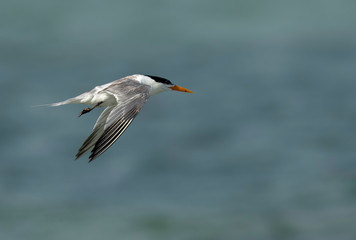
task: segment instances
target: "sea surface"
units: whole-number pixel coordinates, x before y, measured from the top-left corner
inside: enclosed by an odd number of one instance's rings
[[[356,239],[356,2],[343,0],[271,1],[205,0],[99,1],[69,0],[55,1],[33,0],[5,1],[0,9],[0,99],[1,103],[0,148],[0,239],[9,240],[117,239],[134,240],[238,240],[341,240]],[[151,98],[128,129],[114,145],[95,161],[88,163],[88,154],[74,162],[76,151],[89,134],[102,109],[97,109],[78,118],[85,105],[70,105],[53,108],[35,106],[64,100],[100,85],[136,73],[162,76],[196,93],[166,92]]]

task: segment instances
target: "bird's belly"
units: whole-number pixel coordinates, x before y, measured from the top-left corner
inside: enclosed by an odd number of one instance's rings
[[[105,107],[112,106],[117,104],[116,98],[112,95],[104,92],[100,93],[95,94],[91,100],[91,104],[94,105],[99,104],[97,103],[102,102],[102,104],[100,104],[100,107]]]

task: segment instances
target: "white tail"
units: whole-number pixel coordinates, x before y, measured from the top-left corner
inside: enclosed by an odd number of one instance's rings
[[[54,103],[46,104],[36,105],[32,107],[45,107],[43,106],[50,107],[54,107],[63,105],[68,104],[75,103],[79,103],[77,99],[73,98],[69,98],[71,99],[68,99],[64,101]]]
[[[71,99],[69,99],[67,100],[55,103],[47,104],[47,106],[49,106],[54,107],[63,105],[73,103],[73,100]]]

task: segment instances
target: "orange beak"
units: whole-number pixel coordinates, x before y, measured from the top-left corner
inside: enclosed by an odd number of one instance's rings
[[[172,87],[168,87],[171,88],[173,90],[178,91],[191,93],[195,93],[185,88],[175,85]]]

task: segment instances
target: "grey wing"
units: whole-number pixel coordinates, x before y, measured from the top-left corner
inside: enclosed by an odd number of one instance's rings
[[[114,107],[107,107],[102,113],[98,119],[93,129],[93,130],[92,134],[88,137],[79,149],[76,155],[76,160],[92,148],[103,133],[107,119],[110,113]]]
[[[137,115],[147,100],[150,94],[151,88],[150,86],[140,84],[140,83],[129,81],[120,81],[122,82],[115,83],[103,90],[110,94],[111,94],[117,99],[118,105],[113,108],[106,119],[106,122],[103,129],[103,132],[96,142],[89,158],[91,161],[98,157],[104,152],[120,137],[130,124]]]

